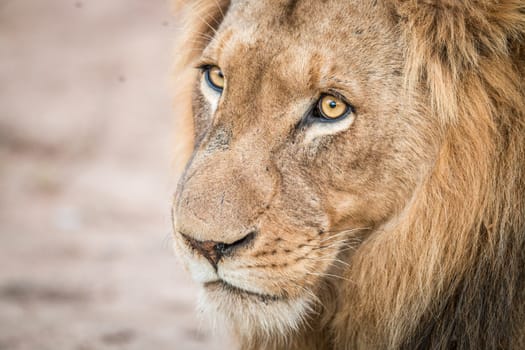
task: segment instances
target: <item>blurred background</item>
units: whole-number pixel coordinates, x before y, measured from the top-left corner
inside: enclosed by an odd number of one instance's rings
[[[0,0],[0,349],[229,349],[224,339],[211,336],[205,324],[201,325],[194,310],[196,288],[173,255],[171,247],[170,202],[176,181],[173,161],[176,143],[172,93],[171,70],[174,53],[174,35],[177,29],[167,1],[121,0],[103,1],[31,0]]]

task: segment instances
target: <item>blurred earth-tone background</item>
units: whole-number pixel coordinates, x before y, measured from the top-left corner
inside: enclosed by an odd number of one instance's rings
[[[178,29],[167,1],[123,0],[101,1],[31,0],[1,0],[0,8],[0,349],[86,350],[91,349],[230,349],[224,338],[210,335],[205,323],[201,325],[194,310],[196,288],[173,255],[171,245],[170,201],[176,182],[173,160],[176,144],[172,103],[171,68],[174,55],[174,35]]]

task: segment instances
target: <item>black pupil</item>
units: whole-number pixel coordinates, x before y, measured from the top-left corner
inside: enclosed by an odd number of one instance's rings
[[[333,109],[337,107],[337,103],[334,101],[330,101],[329,103],[329,107]]]

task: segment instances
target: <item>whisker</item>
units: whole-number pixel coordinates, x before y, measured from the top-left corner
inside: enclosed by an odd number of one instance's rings
[[[333,232],[338,232],[337,234],[324,238],[320,240],[321,242],[345,235],[349,234],[349,233],[367,230],[371,228],[352,228],[354,229],[350,229],[339,231],[335,231]]]
[[[331,242],[326,244],[322,244],[312,249],[313,250],[325,249],[330,248],[338,247],[344,244],[348,244],[351,243],[346,240],[337,240],[339,241]]]
[[[310,272],[306,273],[308,274],[321,277],[327,277],[339,279],[352,283],[356,283],[355,282],[349,279],[345,278],[341,276],[336,275],[327,273],[321,273]]]
[[[348,267],[352,266],[350,264],[339,259],[333,258],[335,259],[319,257],[312,258],[314,257],[305,257],[304,259],[316,261],[325,261],[330,262],[339,263]]]
[[[312,247],[312,251],[315,250],[320,250],[333,248],[337,248],[346,247],[350,245],[360,243],[360,241],[353,242],[348,240],[339,240],[339,241],[328,243],[330,244],[320,245],[313,248]]]
[[[197,11],[196,14],[197,18],[201,20],[208,28],[212,30],[212,32],[216,35],[218,34],[217,30],[207,21],[201,16],[200,16]]]
[[[224,12],[223,12],[221,7],[218,1],[219,0],[214,0],[214,1],[217,6],[217,7],[219,10],[222,17],[223,19],[225,16]]]

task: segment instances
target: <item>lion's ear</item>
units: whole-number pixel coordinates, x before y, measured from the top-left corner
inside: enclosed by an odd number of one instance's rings
[[[186,65],[191,62],[199,55],[209,42],[222,21],[230,5],[230,0],[173,0],[172,3],[179,25],[180,31],[178,34],[179,38],[179,42],[177,46],[179,52],[177,52],[179,60],[178,64],[182,65]]]
[[[393,11],[399,20],[399,26],[407,41],[407,83],[417,84],[422,82],[428,86],[436,112],[441,116],[453,118],[456,113],[454,109],[456,92],[466,73],[480,70],[480,66],[495,59],[511,59],[513,46],[521,45],[525,32],[525,2],[520,0],[385,0],[393,7]]]

